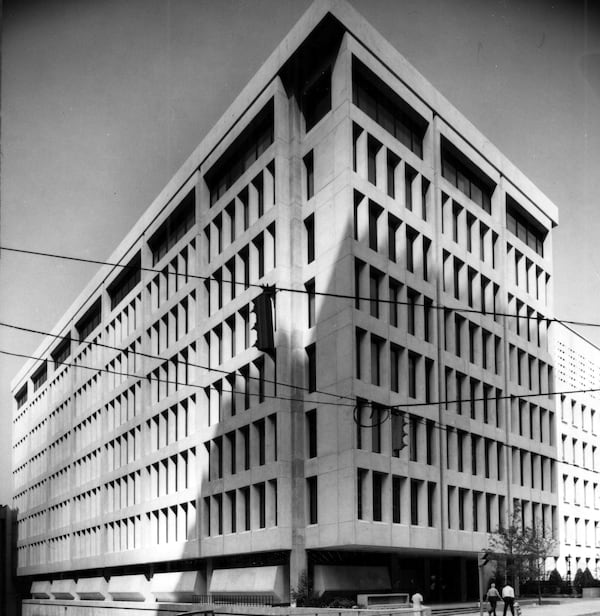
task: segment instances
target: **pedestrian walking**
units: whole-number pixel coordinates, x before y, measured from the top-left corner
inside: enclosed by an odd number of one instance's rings
[[[501,598],[498,590],[496,587],[495,583],[491,583],[490,587],[486,595],[486,598],[489,603],[489,607],[488,612],[496,616],[496,606],[499,599]]]
[[[412,595],[411,600],[413,607],[417,608],[421,608],[424,599],[421,593],[417,591]]]
[[[513,587],[507,583],[502,590],[502,598],[504,602],[504,607],[503,616],[506,616],[509,606],[512,616],[515,614],[514,607],[515,596]]]

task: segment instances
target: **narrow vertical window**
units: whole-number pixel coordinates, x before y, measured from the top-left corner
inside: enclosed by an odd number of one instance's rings
[[[422,258],[423,278],[425,281],[429,281],[429,258],[431,243],[429,239],[424,237],[422,244]]]
[[[433,482],[427,482],[427,500],[428,522],[428,527],[434,527],[435,511],[435,498],[436,484]]]
[[[369,276],[370,292],[370,315],[378,319],[380,315],[380,299],[379,294],[380,281],[383,277],[381,273],[375,269],[371,267]]]
[[[367,155],[368,181],[374,185],[378,184],[377,183],[377,155],[382,145],[375,140],[369,137],[367,151]]]
[[[304,222],[306,233],[307,260],[307,263],[312,263],[315,258],[315,236],[314,215],[311,215],[306,218]]]
[[[413,398],[417,398],[417,373],[418,361],[419,357],[417,354],[410,352],[408,356],[408,391],[409,397]]]
[[[452,207],[452,238],[454,242],[458,243],[459,239],[459,219],[462,209],[457,203],[453,202]]]
[[[308,507],[308,524],[316,524],[318,521],[318,487],[317,478],[318,477],[315,476],[307,478]]]
[[[317,378],[316,353],[316,346],[314,343],[305,348],[307,360],[307,384],[309,392],[313,392],[316,390]]]
[[[369,204],[369,219],[368,223],[369,231],[369,246],[372,250],[377,251],[379,242],[378,235],[378,219],[380,214],[383,209],[376,204],[371,202]]]
[[[372,492],[373,514],[373,521],[382,521],[383,517],[383,487],[385,475],[381,473],[373,472],[372,483]]]
[[[428,220],[428,203],[427,196],[430,184],[429,181],[422,177],[421,194],[422,216],[423,220],[426,221]]]
[[[258,498],[258,502],[259,524],[259,528],[266,528],[266,503],[265,482],[256,485],[256,490]]]
[[[425,399],[426,403],[431,403],[434,397],[433,395],[434,381],[434,361],[428,358],[427,358],[425,362]]]
[[[433,464],[434,446],[434,433],[435,423],[431,420],[426,420],[426,462],[429,466]]]
[[[236,474],[236,433],[237,432],[233,431],[227,434],[227,439],[229,444],[230,460],[229,465],[229,469],[231,474]]]
[[[229,500],[230,518],[230,532],[235,533],[237,528],[236,519],[237,519],[236,494],[235,489],[227,494]]]
[[[397,244],[398,240],[398,231],[401,225],[401,221],[391,214],[388,214],[388,256],[389,260],[393,262],[397,262],[398,256],[398,248]]]
[[[410,227],[406,227],[406,267],[409,272],[414,273],[415,271],[415,262],[414,247],[419,233]]]
[[[409,334],[414,335],[416,334],[416,307],[418,299],[419,294],[411,289],[407,289],[407,330]]]
[[[391,198],[395,198],[396,190],[396,182],[395,178],[396,170],[400,160],[395,154],[388,150],[387,157],[387,193]]]
[[[306,188],[305,186],[306,194],[306,199],[309,200],[314,196],[314,157],[312,149],[303,159],[305,170]]]
[[[266,450],[265,433],[265,423],[264,419],[254,423],[256,430],[257,441],[258,449],[258,465],[264,465],[266,460],[266,455],[265,457]]]
[[[411,479],[410,483],[411,499],[411,525],[419,525],[419,501],[421,482],[421,480]]]
[[[409,461],[418,461],[418,431],[418,419],[414,416],[410,415],[408,419],[409,443]]]
[[[399,323],[400,292],[401,284],[391,278],[389,280],[389,315],[390,325],[394,327],[398,327]]]
[[[372,417],[374,425],[371,429],[372,435],[372,449],[373,453],[381,453],[381,442],[382,434],[381,425],[385,417],[384,411],[380,406],[373,403],[372,408]]]
[[[371,383],[374,385],[381,385],[381,354],[384,341],[379,337],[372,335],[371,338]]]
[[[313,458],[317,456],[317,412],[315,408],[306,413],[306,427],[307,441],[308,457]]]
[[[394,344],[390,342],[390,387],[391,391],[398,392],[400,391],[400,370],[401,352],[401,348]]]
[[[366,476],[368,471],[361,468],[357,468],[357,519],[363,519],[364,513],[363,501]]]
[[[465,530],[465,513],[466,499],[468,490],[463,488],[459,488],[459,500],[458,504],[459,508],[459,530]]]
[[[424,338],[426,342],[432,342],[432,324],[433,306],[433,302],[429,297],[424,297]]]
[[[412,211],[413,207],[413,182],[417,175],[416,171],[415,171],[407,165],[405,167],[405,205],[406,209]]]
[[[356,378],[363,380],[363,369],[364,371],[363,360],[364,343],[366,335],[366,331],[359,328],[356,328],[355,333],[355,343],[356,365]]]
[[[244,503],[244,530],[249,531],[251,528],[251,514],[250,491],[250,487],[245,487],[240,491],[242,491]]]
[[[316,321],[315,304],[315,282],[314,278],[305,284],[305,287],[307,295],[307,313],[308,327],[310,328],[314,326]]]
[[[401,496],[402,478],[397,476],[393,476],[392,481],[392,523],[401,523]]]
[[[244,465],[244,470],[250,470],[250,437],[249,426],[245,426],[241,428],[241,432],[243,441]]]

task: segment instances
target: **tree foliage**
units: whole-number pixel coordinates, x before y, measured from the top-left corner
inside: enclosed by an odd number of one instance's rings
[[[544,576],[546,559],[556,553],[557,543],[550,530],[537,523],[532,526],[525,526],[522,519],[520,508],[514,507],[508,526],[499,529],[489,538],[489,550],[496,554],[504,571],[505,578],[518,588],[520,584],[530,580],[538,583],[538,596],[541,603],[541,583]]]

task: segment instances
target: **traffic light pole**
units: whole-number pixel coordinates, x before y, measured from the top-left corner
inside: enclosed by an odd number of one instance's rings
[[[483,616],[483,565],[480,563],[478,563],[478,570],[479,592],[479,598],[480,612],[480,616]]]
[[[483,569],[492,555],[490,551],[485,551],[478,554],[478,574],[479,592],[479,596],[480,616],[483,616],[484,590],[483,577]]]

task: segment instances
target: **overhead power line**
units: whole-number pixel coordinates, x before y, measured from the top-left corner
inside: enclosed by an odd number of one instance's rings
[[[316,404],[332,405],[353,408],[353,419],[358,426],[366,428],[373,428],[385,422],[393,415],[399,415],[404,413],[404,409],[419,406],[431,406],[442,405],[446,406],[460,402],[465,402],[465,400],[456,400],[452,401],[440,401],[424,403],[411,403],[395,405],[386,405],[370,402],[366,403],[362,408],[372,408],[371,417],[373,417],[373,404],[383,412],[378,419],[367,424],[362,422],[358,416],[358,408],[362,405],[341,403],[330,401],[317,401]],[[77,368],[132,378],[170,384],[180,387],[193,387],[203,389],[207,388],[201,385],[165,379],[156,378],[150,374],[145,376],[124,372],[63,361],[58,363],[73,368]],[[552,395],[597,392],[600,388],[585,389],[553,392],[549,392],[520,395],[506,395],[493,397],[497,400],[502,399]],[[435,429],[446,432],[458,430],[453,426],[443,424],[426,417],[409,414],[412,420],[423,424],[429,421]],[[240,392],[232,389],[232,393],[244,393],[250,396],[261,396],[262,398],[289,401],[304,401],[300,399],[255,392]],[[24,354],[0,350],[0,354],[24,358],[41,360],[43,359]],[[583,469],[583,466],[553,457],[545,456],[547,458],[557,462]],[[502,440],[502,444],[508,447],[508,443]],[[216,389],[212,386],[207,387],[211,389]]]
[[[504,394],[485,397],[460,398],[452,400],[439,400],[423,402],[404,402],[392,405],[368,402],[374,404],[380,407],[401,412],[403,409],[434,406],[466,405],[475,402],[494,401],[512,399],[543,397],[549,397],[557,395],[569,395],[583,393],[600,392],[600,387],[570,390],[537,392],[532,392],[520,394]],[[81,368],[87,370],[112,374],[140,380],[146,379],[171,384],[203,389],[207,387],[212,388],[212,386],[207,386],[191,383],[183,383],[155,377],[151,374],[141,375],[99,367],[85,365],[74,362],[69,362],[65,360],[56,363],[74,368]],[[355,399],[344,395],[343,398],[353,401],[349,404],[336,401],[313,401],[313,403],[350,407],[355,408],[356,404],[356,398],[362,398],[358,394]],[[35,360],[41,362],[48,361],[44,358],[0,349],[1,354]],[[287,401],[305,402],[304,398],[269,395],[265,397]],[[272,384],[293,387],[288,384],[271,381]],[[174,358],[160,357],[164,361],[169,361]],[[318,392],[336,396],[330,392]],[[182,360],[181,365],[187,365]],[[242,393],[237,390],[232,390],[238,393]],[[263,395],[259,392],[254,395]]]
[[[126,347],[119,347],[100,342],[95,340],[75,338],[69,335],[63,335],[25,327],[3,322],[0,322],[0,327],[4,327],[21,331],[50,337],[62,340],[69,340],[79,344],[88,344],[111,350],[115,350],[121,353],[131,354],[150,359],[163,361],[167,361],[172,358],[136,350]],[[308,392],[328,395],[338,399],[343,398],[350,400],[354,400],[354,398],[337,393],[320,390],[313,390],[303,386],[291,384],[271,379],[252,376],[247,376],[251,380],[260,381],[278,386],[307,391]],[[202,369],[208,372],[212,372],[230,376],[232,371],[216,368],[192,362],[185,361],[181,361],[180,364],[190,367]],[[239,368],[233,371],[233,373],[239,373]]]
[[[179,387],[190,387],[200,389],[207,389],[218,390],[214,384],[206,385],[202,385],[195,383],[188,383],[175,380],[165,379],[156,377],[150,373],[145,375],[134,374],[126,371],[113,370],[106,368],[92,366],[66,361],[60,361],[59,364],[75,369],[80,369],[109,374],[140,380],[145,380],[172,385]],[[233,393],[286,401],[302,401],[302,398],[268,394],[259,392],[243,391],[236,389],[232,389]],[[0,349],[0,354],[27,359],[32,359],[42,362],[47,361],[43,358],[37,357],[30,355],[3,350]],[[336,401],[314,401],[314,404],[331,405],[341,405]],[[342,406],[354,406],[351,404],[342,404]],[[173,358],[164,358],[164,361],[168,361]],[[182,365],[186,365],[186,362],[178,362]]]

